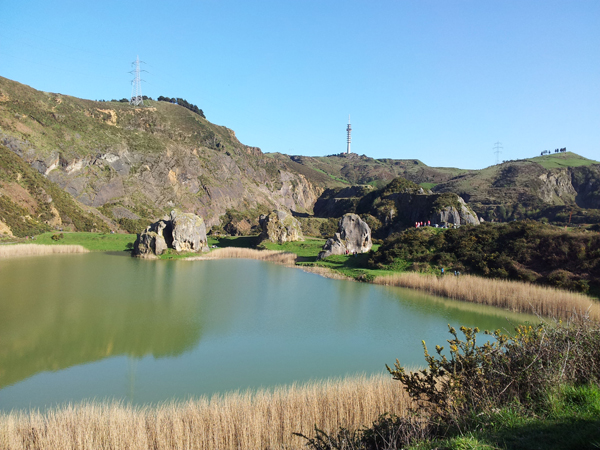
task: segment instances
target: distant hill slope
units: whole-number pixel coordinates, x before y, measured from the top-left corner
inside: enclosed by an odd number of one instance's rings
[[[111,220],[156,219],[176,206],[202,215],[209,226],[221,223],[219,218],[228,210],[249,211],[254,216],[261,211],[281,207],[309,213],[316,199],[325,188],[343,185],[325,174],[290,160],[282,160],[263,155],[259,148],[247,146],[239,142],[232,130],[213,124],[184,107],[166,102],[147,101],[147,106],[135,108],[125,103],[88,101],[60,94],[42,92],[0,76],[0,143],[20,157],[40,174],[66,191],[82,204],[98,209]]]
[[[444,168],[430,167],[416,159],[395,160],[391,159],[374,159],[366,156],[352,153],[348,154],[342,154],[320,157],[292,156],[276,154],[278,159],[284,161],[288,159],[328,175],[335,180],[341,180],[353,185],[360,184],[371,184],[377,187],[382,187],[398,176],[419,184],[424,183],[435,185],[447,181],[456,176],[470,172],[469,170],[453,168]]]
[[[488,220],[506,220],[514,218],[535,217],[539,218],[563,210],[600,209],[600,164],[570,152],[565,152],[523,160],[511,161],[483,169],[462,174],[433,188],[434,192],[455,192],[462,196],[478,214]]]

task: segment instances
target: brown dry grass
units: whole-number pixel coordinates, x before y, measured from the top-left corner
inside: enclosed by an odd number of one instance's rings
[[[491,279],[468,275],[455,276],[449,275],[444,276],[426,275],[415,273],[401,273],[388,276],[375,277],[374,283],[422,290],[432,294],[465,301],[504,308],[512,311],[532,314],[559,319],[568,319],[576,315],[582,315],[589,314],[590,318],[596,321],[600,321],[600,303],[585,295],[523,282]]]
[[[220,259],[236,258],[247,259],[252,259],[271,262],[286,265],[294,265],[296,261],[296,255],[292,253],[269,250],[259,250],[246,248],[232,247],[227,247],[225,248],[216,249],[205,255],[198,257],[185,258],[188,260],[197,260]]]
[[[356,281],[352,278],[344,275],[332,269],[326,267],[318,266],[297,266],[306,272],[314,273],[327,278],[339,280]]]
[[[233,393],[176,404],[168,404],[152,408],[137,408],[116,404],[89,403],[78,406],[67,406],[44,413],[35,412],[15,412],[0,415],[0,448],[13,450],[28,449],[177,449],[304,449],[304,440],[291,433],[298,432],[312,436],[315,425],[327,432],[337,431],[340,426],[353,430],[372,423],[381,413],[388,412],[402,415],[406,413],[410,400],[400,384],[387,375],[377,375],[369,377],[357,377],[319,382],[244,393]]]
[[[18,245],[4,245],[0,246],[0,258],[4,258],[24,256],[35,256],[51,254],[82,253],[86,253],[89,251],[80,245],[60,245],[55,246],[32,244],[20,244]]]

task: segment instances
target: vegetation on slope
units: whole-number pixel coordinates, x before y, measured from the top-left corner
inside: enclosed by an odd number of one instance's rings
[[[369,261],[372,268],[393,268],[399,265],[404,266],[409,262],[415,270],[427,270],[433,267],[438,274],[441,268],[471,273],[492,278],[513,279],[540,283],[587,293],[591,285],[597,289],[600,287],[600,235],[594,232],[567,230],[527,220],[502,224],[485,223],[475,227],[464,226],[457,229],[440,230],[431,228],[410,229],[385,242],[380,249]]]

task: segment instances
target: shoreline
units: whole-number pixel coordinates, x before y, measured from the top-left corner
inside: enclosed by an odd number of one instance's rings
[[[510,280],[492,279],[470,275],[453,276],[449,274],[442,277],[414,272],[390,272],[389,275],[376,277],[367,283],[412,289],[448,299],[490,306],[517,313],[531,314],[553,319],[570,319],[576,316],[588,316],[596,322],[600,322],[600,302],[593,298],[582,294],[520,281]],[[184,258],[189,261],[235,258],[255,259],[296,268],[328,278],[338,280],[359,281],[326,267],[295,264],[297,257],[294,253],[272,250],[263,250],[227,247],[214,250],[205,256]]]

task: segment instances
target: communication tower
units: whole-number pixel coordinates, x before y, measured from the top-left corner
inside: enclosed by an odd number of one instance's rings
[[[139,60],[139,55],[136,59],[132,64],[136,68],[128,73],[134,74],[134,78],[132,81],[132,92],[130,100],[130,104],[134,106],[143,105],[143,100],[141,87],[141,83],[140,72],[147,72],[144,70],[140,70],[140,63],[144,62]]]
[[[347,132],[347,149],[346,153],[348,154],[351,153],[351,132],[352,130],[350,122],[350,114],[349,117],[347,128],[346,130]]]
[[[496,156],[496,165],[499,164],[499,154],[500,154],[502,149],[503,149],[502,145],[500,142],[496,142],[494,145],[494,152]]]

